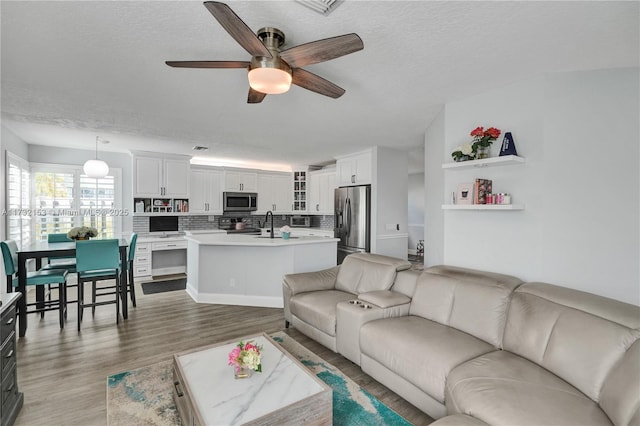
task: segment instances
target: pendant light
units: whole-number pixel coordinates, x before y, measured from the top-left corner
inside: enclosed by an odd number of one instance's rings
[[[90,160],[86,161],[83,167],[84,172],[88,177],[97,179],[107,176],[109,169],[108,165],[103,161],[98,159],[98,142],[99,136],[96,136],[96,152],[95,159]]]

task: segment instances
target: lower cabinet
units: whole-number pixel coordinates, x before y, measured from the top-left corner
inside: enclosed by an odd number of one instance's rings
[[[185,273],[186,271],[186,256],[187,242],[183,237],[175,238],[151,238],[150,239],[140,238],[137,243],[133,266],[134,270],[134,277],[140,278],[147,277]]]
[[[1,381],[0,390],[0,425],[3,426],[13,424],[23,404],[23,394],[19,392],[17,378],[16,339],[16,303],[21,296],[20,293],[10,293],[2,297],[2,303],[0,306],[0,335],[1,339],[0,354],[0,377]]]

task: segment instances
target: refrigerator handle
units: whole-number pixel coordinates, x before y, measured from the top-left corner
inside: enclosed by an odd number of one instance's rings
[[[345,209],[346,207],[347,223],[346,228],[347,232],[346,236],[348,237],[350,236],[351,226],[352,213],[351,212],[351,203],[350,198],[346,198],[346,204]]]

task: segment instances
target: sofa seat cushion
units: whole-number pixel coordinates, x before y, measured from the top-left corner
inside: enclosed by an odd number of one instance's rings
[[[461,413],[469,415],[495,426],[504,425],[534,426],[545,425],[611,425],[612,423],[598,405],[577,389],[545,369],[515,354],[505,351],[496,351],[481,356],[454,368],[448,376],[446,388],[446,403],[448,413]]]
[[[325,291],[320,291],[301,293],[292,297],[289,302],[291,313],[298,318],[312,326],[331,336],[336,336],[336,305],[340,302],[358,298],[353,294],[336,290],[327,290]]]
[[[493,346],[475,337],[450,327],[416,316],[406,316],[372,321],[362,326],[360,333],[360,344],[362,353],[372,358],[393,372],[422,390],[440,403],[444,403],[445,381],[450,371],[458,365],[468,360],[494,350]]]

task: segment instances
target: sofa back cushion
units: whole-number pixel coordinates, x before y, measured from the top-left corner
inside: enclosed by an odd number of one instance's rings
[[[601,392],[606,379],[613,368],[621,362],[625,354],[640,335],[640,307],[635,306],[579,291],[543,283],[526,283],[514,293],[509,311],[504,340],[504,349],[517,354],[547,369],[571,384],[593,400],[599,402]]]
[[[523,282],[519,279],[512,276],[450,266],[435,266],[427,269],[420,275],[410,307],[410,315],[416,315],[463,331],[487,342],[497,348],[502,347],[502,339],[510,296],[515,288]]]
[[[372,291],[383,290],[387,290],[393,285],[397,271],[409,269],[411,265],[408,261],[396,258],[380,255],[368,253],[355,253],[346,257],[341,265],[337,275],[335,289],[357,294]]]

